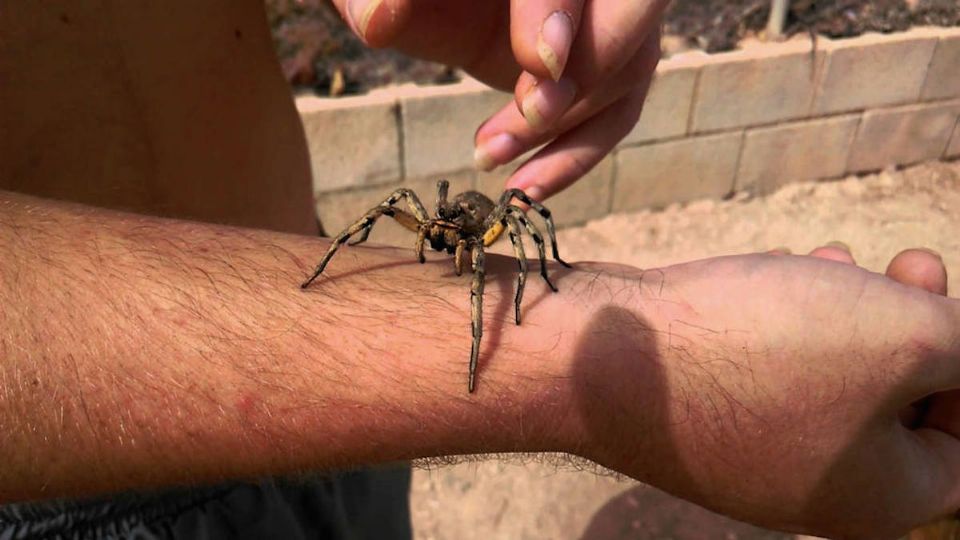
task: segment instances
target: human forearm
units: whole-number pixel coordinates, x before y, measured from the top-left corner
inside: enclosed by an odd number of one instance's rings
[[[554,449],[568,415],[561,414],[569,396],[569,367],[578,315],[555,304],[570,299],[552,294],[531,279],[525,305],[527,317],[520,328],[510,322],[514,267],[492,257],[486,297],[489,316],[481,358],[479,392],[468,396],[465,386],[470,339],[468,280],[453,278],[449,260],[417,265],[408,253],[390,249],[348,249],[337,255],[326,277],[305,293],[297,287],[326,245],[324,240],[140,217],[4,194],[0,198],[0,301],[5,307],[0,318],[0,451],[9,465],[0,470],[0,500],[10,500],[90,493],[123,488],[349,465],[443,454]]]
[[[758,255],[714,259],[658,270],[578,263],[573,270],[552,269],[561,293],[551,294],[536,278],[529,281],[522,327],[512,324],[515,261],[489,257],[484,336],[477,394],[465,392],[470,337],[468,277],[455,278],[449,257],[420,267],[406,250],[346,247],[307,293],[297,287],[326,245],[323,240],[128,216],[3,194],[0,208],[0,451],[0,501],[40,498],[459,453],[544,450],[570,451],[734,517],[775,528],[845,537],[894,537],[916,524],[956,510],[959,470],[955,389],[960,387],[960,303],[857,268],[817,258]],[[925,415],[904,426],[901,413],[922,398],[930,406]]]

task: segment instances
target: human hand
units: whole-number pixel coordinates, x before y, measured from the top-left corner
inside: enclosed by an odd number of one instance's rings
[[[714,259],[645,272],[603,265],[597,269],[620,278],[604,285],[625,301],[592,306],[596,313],[575,354],[575,397],[579,417],[563,446],[614,469],[725,514],[770,528],[847,538],[894,537],[917,525],[954,512],[960,505],[960,394],[960,302],[942,297],[946,292],[946,273],[938,257],[914,249],[896,256],[883,277],[857,268],[849,254],[836,247],[819,249],[810,257],[755,255]]]
[[[575,182],[597,164],[630,131],[638,120],[650,81],[660,57],[659,24],[668,0],[613,1],[595,0],[519,0],[488,2],[467,2],[458,0],[334,0],[334,4],[357,34],[373,47],[393,47],[413,55],[463,68],[473,76],[497,88],[514,90],[516,102],[501,109],[480,127],[475,136],[477,166],[487,170],[506,163],[543,144],[550,143],[513,174],[506,187],[523,189],[533,198],[541,201]]]

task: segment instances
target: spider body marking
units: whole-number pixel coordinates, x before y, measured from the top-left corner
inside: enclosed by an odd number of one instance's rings
[[[530,206],[543,217],[550,238],[553,258],[565,266],[571,267],[560,258],[556,241],[555,228],[550,211],[518,189],[506,190],[496,203],[481,193],[473,191],[464,192],[448,200],[449,182],[441,179],[438,183],[435,218],[430,218],[415,192],[402,188],[395,191],[379,205],[371,209],[336,237],[310,277],[300,285],[305,290],[323,271],[340,246],[356,234],[361,236],[350,245],[361,244],[367,240],[374,224],[382,216],[391,217],[407,229],[417,233],[415,252],[420,263],[425,263],[424,246],[428,242],[433,250],[453,254],[456,273],[461,276],[467,255],[474,274],[471,289],[471,310],[472,346],[469,366],[468,391],[474,392],[482,332],[482,302],[485,283],[484,248],[494,244],[507,230],[519,265],[518,281],[515,299],[515,319],[518,326],[521,321],[521,303],[527,275],[527,263],[521,233],[527,232],[537,246],[542,278],[553,291],[557,292],[547,273],[545,241],[537,226],[527,218],[522,209],[511,203],[516,199]],[[406,201],[409,211],[394,206],[402,200]]]

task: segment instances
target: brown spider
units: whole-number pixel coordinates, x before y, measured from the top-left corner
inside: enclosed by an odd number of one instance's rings
[[[339,247],[357,233],[363,233],[351,246],[366,242],[377,219],[384,215],[392,217],[404,227],[418,233],[414,251],[420,262],[424,264],[424,244],[428,239],[433,249],[455,255],[455,271],[458,276],[462,274],[464,252],[470,252],[474,275],[471,292],[472,332],[473,339],[469,366],[468,391],[473,393],[482,333],[482,299],[485,279],[484,248],[493,244],[507,229],[519,264],[518,284],[515,299],[515,319],[518,326],[521,321],[521,304],[527,273],[527,262],[521,237],[521,230],[527,230],[538,248],[540,263],[540,274],[552,291],[558,290],[548,278],[544,240],[539,230],[512,201],[517,199],[530,206],[544,218],[550,239],[554,259],[567,267],[571,267],[559,257],[554,226],[550,211],[518,189],[511,189],[504,192],[497,204],[480,192],[470,191],[455,196],[452,202],[448,202],[449,183],[443,179],[439,183],[435,218],[430,218],[418,197],[412,190],[400,188],[336,237],[314,272],[300,287],[305,289],[320,275]],[[411,213],[393,206],[405,197]]]

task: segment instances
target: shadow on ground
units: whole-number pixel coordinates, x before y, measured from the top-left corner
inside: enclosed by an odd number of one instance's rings
[[[771,532],[726,518],[647,486],[637,486],[612,499],[593,516],[582,536],[582,540],[604,539],[609,540],[648,540],[668,538],[674,540],[699,540],[704,538],[766,540],[794,539],[793,535]]]

